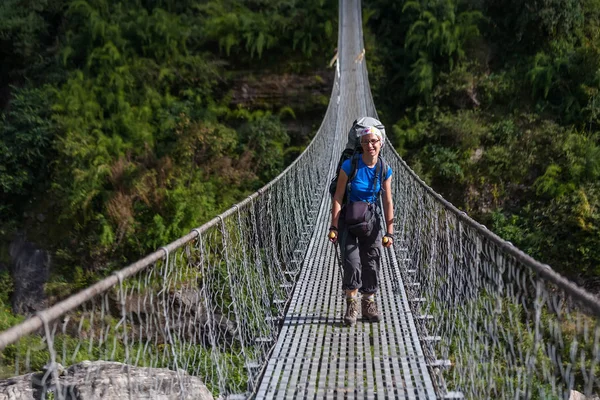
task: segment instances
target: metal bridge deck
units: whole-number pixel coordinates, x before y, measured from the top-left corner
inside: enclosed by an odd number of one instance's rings
[[[381,286],[376,299],[383,318],[380,323],[372,324],[359,321],[354,328],[343,326],[345,299],[341,289],[341,270],[332,244],[325,240],[330,219],[331,200],[328,192],[323,189],[320,207],[310,242],[301,266],[291,302],[283,322],[283,326],[256,392],[257,399],[435,399],[436,395],[420,343],[400,272],[400,267],[393,251],[384,250],[380,275]],[[335,144],[330,162],[330,178],[333,174],[340,154],[345,145],[348,129],[354,119],[362,115],[376,116],[363,60],[365,52],[362,43],[362,24],[360,0],[340,0],[337,74],[329,109],[325,118],[326,126]],[[325,164],[329,160],[318,160]]]
[[[382,285],[377,300],[383,318],[382,322],[375,324],[358,321],[355,327],[343,326],[344,296],[341,290],[341,271],[337,263],[334,247],[325,239],[329,220],[329,198],[324,198],[318,219],[319,223],[312,239],[277,343],[269,362],[257,393],[258,399],[313,399],[317,398],[338,399],[436,399],[435,394],[401,278],[398,264],[392,252],[385,250],[380,275]]]

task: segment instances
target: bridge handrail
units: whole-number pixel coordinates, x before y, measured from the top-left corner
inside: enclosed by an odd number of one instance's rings
[[[162,247],[143,258],[115,272],[111,276],[107,277],[70,297],[44,310],[38,312],[26,320],[0,333],[0,351],[20,338],[34,332],[43,327],[44,322],[49,322],[57,319],[68,312],[73,310],[90,299],[109,290],[121,281],[138,273],[169,254],[195,239],[204,232],[232,214],[238,209],[246,205],[264,193],[279,181],[302,160],[314,144],[318,135],[323,134],[322,129],[325,118],[315,136],[304,150],[294,161],[272,180],[240,202],[235,204],[228,209],[197,228],[192,229],[188,234]],[[335,83],[332,90],[336,90]]]
[[[416,181],[433,197],[451,211],[462,221],[473,228],[523,264],[537,273],[541,276],[555,284],[591,310],[596,316],[600,317],[600,298],[587,291],[557,272],[550,266],[536,260],[509,242],[503,239],[491,231],[484,225],[469,217],[467,213],[459,209],[436,192],[429,186],[411,169],[394,148],[390,146],[387,150],[392,152],[401,164]]]

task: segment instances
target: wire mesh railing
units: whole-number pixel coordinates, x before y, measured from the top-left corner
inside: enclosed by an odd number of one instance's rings
[[[271,183],[215,219],[139,261],[26,321],[0,334],[0,379],[37,371],[46,371],[38,377],[39,391],[53,393],[56,398],[67,398],[72,387],[61,383],[66,368],[84,361],[97,360],[120,362],[126,376],[132,367],[149,367],[147,374],[161,375],[161,369],[177,371],[177,378],[167,381],[156,379],[153,387],[141,387],[129,381],[130,393],[134,398],[144,390],[154,393],[168,393],[185,398],[194,398],[181,383],[192,376],[199,376],[214,395],[224,396],[251,391],[279,332],[279,323],[291,293],[301,260],[308,244],[306,237],[312,230],[328,171],[322,167],[330,162],[332,144],[326,134],[335,128],[336,108],[330,106],[316,136],[302,155]],[[89,373],[83,386],[89,386],[96,377]]]
[[[600,394],[600,300],[498,237],[444,200],[417,177],[393,150],[388,150],[387,159],[395,173],[394,187],[396,215],[399,244],[395,246],[395,254],[403,264],[403,280],[408,283],[409,298],[420,300],[412,302],[413,310],[430,364],[435,367],[442,392],[447,387],[469,399],[570,399],[574,390],[589,396]]]

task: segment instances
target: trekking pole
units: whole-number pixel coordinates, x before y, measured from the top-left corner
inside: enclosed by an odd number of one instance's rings
[[[339,244],[337,241],[334,245],[336,257],[338,264],[339,268],[338,269],[340,273],[341,280],[343,281],[343,267],[340,256],[338,248]]]
[[[338,234],[334,231],[330,231],[328,235],[329,239],[333,239],[337,237],[338,237],[338,241],[337,239],[334,243],[333,241],[336,257],[336,261],[337,260],[342,280],[343,282],[343,268],[338,248],[339,244],[339,239]]]

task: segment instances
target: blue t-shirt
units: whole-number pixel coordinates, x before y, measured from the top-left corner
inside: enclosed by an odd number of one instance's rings
[[[378,178],[375,187],[375,191],[373,191],[373,182],[376,172],[377,164],[371,168],[369,167],[363,162],[362,157],[359,157],[357,165],[356,176],[351,182],[351,186],[349,202],[364,201],[374,203],[377,199],[377,194],[379,193],[382,179]],[[350,174],[352,159],[348,159],[343,162],[341,168],[350,180]],[[388,164],[387,173],[383,180],[384,181],[391,177],[392,173],[391,167]],[[380,171],[381,175],[386,171]]]

